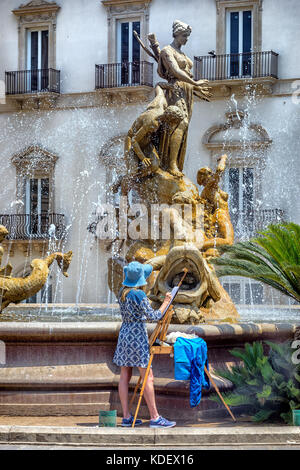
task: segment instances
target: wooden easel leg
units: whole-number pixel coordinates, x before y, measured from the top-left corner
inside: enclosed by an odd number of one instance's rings
[[[138,413],[141,402],[148,377],[150,370],[151,365],[153,358],[154,355],[152,354],[151,353],[149,361],[145,374],[142,386],[140,393],[139,399],[136,410],[133,423],[132,422],[132,427],[134,427]]]
[[[235,421],[236,423],[236,419],[228,406],[225,402],[215,382],[212,378],[211,374],[208,371],[206,367],[207,366],[204,366],[204,370],[207,375],[208,376],[216,391],[222,402],[231,416],[234,422]]]

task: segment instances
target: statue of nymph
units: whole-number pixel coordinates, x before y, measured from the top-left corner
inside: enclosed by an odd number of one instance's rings
[[[194,80],[191,71],[193,63],[191,59],[180,49],[186,44],[191,33],[191,27],[176,19],[173,24],[173,42],[162,49],[159,54],[158,63],[158,74],[169,82],[165,87],[165,94],[168,105],[177,106],[181,111],[184,117],[172,135],[166,135],[161,140],[161,146],[160,153],[164,161],[167,162],[168,171],[175,176],[182,176],[182,173],[186,150],[188,128],[192,113],[193,103],[193,95],[195,94],[201,98],[207,100],[210,95],[207,85],[208,80]],[[148,36],[153,49],[155,35]]]

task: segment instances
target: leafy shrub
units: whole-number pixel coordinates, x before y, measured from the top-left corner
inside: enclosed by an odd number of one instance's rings
[[[292,424],[292,409],[300,409],[300,366],[292,363],[291,356],[293,351],[289,342],[278,344],[267,341],[264,342],[270,347],[269,354],[265,356],[262,342],[255,342],[251,345],[247,343],[243,349],[235,349],[230,351],[232,355],[238,358],[243,362],[239,365],[233,366],[231,370],[218,370],[217,374],[231,381],[235,387],[232,392],[225,394],[224,398],[226,403],[230,406],[236,406],[247,405],[249,411],[252,415],[253,422],[261,422],[269,420],[283,420],[288,424]],[[214,395],[210,398],[215,401],[220,402],[218,395]]]

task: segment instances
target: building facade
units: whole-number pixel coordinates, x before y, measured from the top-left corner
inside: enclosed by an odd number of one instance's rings
[[[146,45],[148,33],[154,32],[162,48],[172,40],[172,21],[179,19],[192,26],[192,32],[184,51],[194,62],[194,77],[209,79],[213,94],[211,102],[196,100],[190,125],[184,172],[193,182],[198,169],[203,166],[214,167],[218,156],[225,151],[228,155],[228,165],[223,184],[228,193],[231,215],[237,239],[248,238],[269,223],[290,220],[300,224],[299,184],[300,170],[298,159],[300,112],[300,27],[300,3],[296,0],[163,0],[59,0],[51,2],[35,0],[20,5],[20,0],[2,0],[0,6],[0,78],[5,95],[1,95],[0,114],[0,153],[2,173],[0,222],[11,232],[4,245],[14,267],[13,275],[22,276],[30,272],[30,261],[56,249],[74,251],[68,279],[64,280],[54,267],[47,287],[30,301],[60,303],[108,303],[115,301],[109,290],[107,260],[112,253],[107,244],[95,237],[96,211],[98,203],[108,200],[108,187],[123,171],[123,140],[132,123],[154,95],[153,85],[159,80],[154,62],[138,44],[133,32],[137,32]],[[287,303],[286,299],[256,283],[235,278],[222,280],[236,304]]]

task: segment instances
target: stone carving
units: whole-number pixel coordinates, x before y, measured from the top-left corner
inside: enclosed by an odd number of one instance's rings
[[[20,23],[36,23],[46,21],[48,21],[52,19],[52,13],[45,13],[43,14],[29,15],[25,15],[21,17],[20,18]]]
[[[126,259],[115,256],[109,260],[109,286],[117,296],[122,280],[122,268],[125,262],[136,260],[153,265],[153,274],[148,293],[150,298],[154,304],[158,303],[163,295],[175,285],[184,267],[189,269],[184,288],[176,300],[175,309],[176,317],[173,321],[194,323],[203,322],[203,318],[236,318],[238,314],[233,304],[219,282],[209,261],[210,257],[218,255],[217,247],[222,244],[232,244],[234,236],[227,203],[228,195],[218,187],[226,164],[226,154],[219,158],[215,172],[209,168],[200,168],[197,177],[198,184],[204,187],[201,193],[196,185],[185,176],[183,172],[187,143],[188,128],[192,113],[194,94],[204,100],[209,100],[210,92],[206,80],[194,81],[192,73],[192,61],[180,50],[186,43],[191,33],[191,27],[177,19],[173,24],[173,42],[161,50],[154,34],[148,35],[150,49],[136,36],[141,46],[158,64],[158,75],[166,81],[157,83],[154,98],[143,113],[135,120],[125,139],[124,158],[126,165],[126,173],[110,188],[116,192],[121,186],[121,194],[126,195],[133,189],[138,200],[148,208],[148,217],[151,212],[152,204],[163,204],[162,215],[169,219],[170,229],[169,237],[154,240],[149,236],[144,239],[127,241]],[[191,218],[186,219],[184,213],[190,209]],[[162,221],[157,222],[161,230]]]
[[[230,140],[226,141],[222,140],[213,141],[214,137],[219,133],[230,130],[241,129],[245,123],[245,119],[248,119],[247,113],[241,110],[237,110],[237,111],[226,113],[226,122],[222,124],[212,126],[203,134],[202,143],[209,149],[226,149],[246,147],[260,148],[267,147],[272,143],[267,131],[261,125],[253,123],[247,123],[247,127],[248,131],[253,131],[253,135],[251,141],[250,139],[242,142],[239,140]]]
[[[31,173],[36,170],[42,171],[44,173],[50,173],[54,170],[55,164],[58,158],[57,156],[52,154],[39,146],[30,146],[23,151],[16,154],[11,158],[12,163],[16,166],[17,171],[20,172]]]
[[[18,303],[34,295],[42,289],[46,282],[49,274],[49,266],[56,260],[64,276],[69,277],[67,272],[72,258],[72,251],[65,253],[55,252],[43,259],[33,259],[31,263],[32,271],[27,277],[11,277],[12,266],[9,264],[0,269],[0,313],[11,303]],[[2,225],[0,227],[0,243],[1,243],[9,231]],[[3,249],[0,245],[0,267],[3,254]]]
[[[25,4],[21,4],[18,9],[19,10],[30,8],[39,7],[44,7],[42,8],[49,7],[55,7],[59,8],[59,7],[56,2],[49,2],[45,0],[33,0]],[[16,9],[15,11],[17,11]]]

